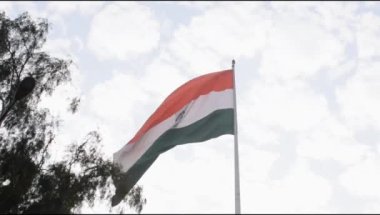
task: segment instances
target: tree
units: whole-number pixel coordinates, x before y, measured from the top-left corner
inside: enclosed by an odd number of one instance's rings
[[[41,49],[45,43],[49,25],[46,19],[33,20],[26,12],[12,20],[0,12],[0,92],[1,112],[12,105],[0,128],[0,213],[72,213],[85,202],[93,203],[98,192],[101,199],[111,199],[112,178],[117,179],[121,174],[119,168],[113,165],[111,161],[104,159],[99,147],[101,140],[100,134],[94,131],[89,132],[85,139],[79,143],[73,143],[67,148],[67,158],[59,162],[49,161],[49,150],[52,145],[57,144],[55,140],[56,131],[59,126],[58,120],[52,117],[48,109],[42,109],[37,107],[43,94],[52,95],[56,87],[71,80],[69,67],[71,61],[52,57]],[[123,203],[140,213],[146,201],[142,196],[142,188],[137,186],[128,194]],[[27,95],[16,93],[21,82],[26,77],[32,77],[35,82],[34,90]],[[74,98],[70,104],[70,108],[73,114],[77,110],[80,99]]]

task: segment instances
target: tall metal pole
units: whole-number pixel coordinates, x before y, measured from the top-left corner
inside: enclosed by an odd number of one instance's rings
[[[235,60],[232,60],[233,83],[234,85],[234,159],[235,179],[235,214],[239,214],[241,213],[240,208],[240,182],[239,165],[239,161],[238,142],[238,133],[237,116],[237,112],[236,95],[236,91],[235,72]]]

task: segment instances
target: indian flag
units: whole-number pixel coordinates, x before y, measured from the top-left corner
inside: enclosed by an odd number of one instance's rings
[[[162,153],[178,145],[205,141],[226,134],[234,134],[234,91],[233,70],[226,70],[218,72],[210,73],[193,79],[182,85],[166,98],[163,102],[149,118],[131,140],[118,151],[114,155],[114,163],[119,165],[123,173],[123,177],[115,181],[116,193],[112,200],[112,206],[117,205],[137,182],[158,157]]]

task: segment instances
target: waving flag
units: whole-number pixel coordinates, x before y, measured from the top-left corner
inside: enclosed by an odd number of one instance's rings
[[[114,154],[114,163],[119,164],[124,175],[121,179],[115,181],[116,193],[112,200],[112,206],[117,205],[137,182],[158,157],[162,153],[178,145],[205,141],[226,134],[234,134],[234,95],[233,70],[226,70],[218,72],[210,73],[191,80],[181,86],[168,96],[164,101],[150,117],[131,140],[127,144]]]

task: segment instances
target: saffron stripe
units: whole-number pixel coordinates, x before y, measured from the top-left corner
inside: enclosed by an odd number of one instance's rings
[[[149,118],[139,130],[136,134],[128,143],[136,143],[146,132],[159,123],[168,118],[183,108],[188,103],[202,95],[205,95],[213,91],[221,91],[233,88],[233,75],[232,70],[225,70],[218,72],[210,73],[193,79],[189,81],[177,89],[164,100],[164,101],[157,109]]]

